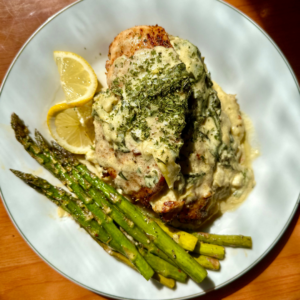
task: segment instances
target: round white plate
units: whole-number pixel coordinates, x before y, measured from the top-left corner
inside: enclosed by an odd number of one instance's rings
[[[299,145],[300,137],[300,103],[299,88],[293,72],[281,52],[267,34],[243,14],[225,3],[214,0],[110,0],[86,0],[71,5],[47,21],[27,42],[16,57],[3,83],[0,99],[0,185],[4,204],[15,225],[29,245],[50,265],[69,279],[95,292],[111,297],[126,299],[183,299],[196,296],[229,283],[255,265],[272,247],[283,233],[295,212],[298,203],[300,167]],[[257,185],[249,197],[236,211],[225,214],[213,223],[210,232],[225,234],[241,234],[253,236],[253,250],[227,249],[226,259],[221,262],[221,272],[208,272],[209,279],[199,285],[190,280],[185,284],[178,284],[175,290],[168,289],[151,280],[147,282],[137,273],[108,255],[70,218],[58,219],[55,205],[19,180],[8,170],[12,168],[37,174],[56,184],[56,180],[33,160],[16,140],[10,126],[10,114],[15,111],[32,129],[37,128],[50,139],[45,123],[47,111],[54,101],[61,100],[59,77],[52,54],[55,49],[75,52],[87,59],[95,69],[98,75],[103,74],[109,44],[119,32],[130,27],[144,24],[158,24],[164,27],[168,33],[188,39],[200,48],[214,80],[220,84],[226,92],[236,94],[242,110],[252,119],[261,154],[253,163]]]

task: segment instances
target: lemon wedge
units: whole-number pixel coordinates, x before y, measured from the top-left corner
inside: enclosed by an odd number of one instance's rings
[[[79,107],[76,106],[72,107],[66,103],[61,103],[54,106],[49,110],[47,118],[47,123],[51,134],[58,143],[61,146],[67,150],[75,154],[86,154],[93,147],[95,135],[94,130],[92,112],[92,101]]]
[[[94,130],[92,114],[92,99],[98,87],[98,81],[95,72],[86,60],[75,53],[62,51],[54,51],[54,59],[57,65],[60,76],[61,85],[67,101],[52,106],[48,112],[47,119],[48,127],[52,136],[62,147],[71,152],[77,154],[86,154],[91,148],[94,142]]]
[[[94,95],[98,85],[97,77],[94,71],[87,61],[83,58],[75,53],[62,51],[54,51],[54,59],[57,65],[60,76],[61,85],[65,94],[66,99],[67,103],[72,104],[76,103],[76,105],[82,105],[92,99]]]

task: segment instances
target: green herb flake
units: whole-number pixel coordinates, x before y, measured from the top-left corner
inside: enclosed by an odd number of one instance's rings
[[[123,179],[127,181],[129,180],[124,176],[125,175],[121,172],[120,171],[118,175]]]
[[[166,163],[160,159],[158,158],[156,158],[157,161],[164,164],[165,166],[166,164]]]

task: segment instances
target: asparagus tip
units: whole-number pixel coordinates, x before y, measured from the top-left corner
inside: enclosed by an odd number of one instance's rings
[[[79,163],[77,159],[72,153],[65,149],[56,142],[54,141],[51,142],[52,146],[52,149],[55,154],[58,155],[61,160],[65,160],[65,159],[71,163],[71,164],[76,166]]]
[[[48,143],[42,135],[36,128],[35,130],[35,138],[37,143],[39,147],[47,149],[49,148],[49,144]]]
[[[11,172],[17,176],[19,175],[17,174],[22,172],[12,169],[9,169]]]
[[[29,134],[29,131],[27,127],[24,123],[16,113],[12,113],[11,118],[11,125],[15,133],[16,138],[19,142],[25,137]]]

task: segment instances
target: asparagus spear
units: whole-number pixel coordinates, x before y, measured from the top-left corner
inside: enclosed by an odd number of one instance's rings
[[[208,243],[222,246],[237,247],[248,248],[252,248],[252,241],[251,237],[247,236],[239,235],[222,235],[212,234],[200,232],[194,232],[196,233],[192,233],[199,241]]]
[[[111,237],[113,239],[119,243],[123,250],[124,255],[134,264],[147,281],[153,276],[154,272],[141,255],[136,248],[123,234],[116,226],[111,218],[104,213],[94,202],[92,198],[87,195],[78,184],[75,178],[69,176],[65,169],[55,160],[50,152],[45,154],[37,144],[33,141],[29,135],[29,131],[20,118],[16,114],[12,114],[11,121],[11,125],[15,132],[16,138],[24,147],[27,152],[42,165],[44,166],[57,177],[74,192],[77,196],[98,219],[98,220]]]
[[[121,254],[123,250],[116,241],[111,238],[97,221],[93,219],[90,213],[83,204],[62,189],[55,187],[45,180],[36,176],[11,169],[14,174],[30,186],[40,193],[44,195],[53,202],[71,215],[75,221],[77,221],[108,254],[117,258],[136,270],[136,268],[128,258]],[[176,285],[174,279],[170,279],[163,276],[155,276],[155,279],[168,287],[172,288]],[[168,271],[168,266],[163,266],[161,273],[166,272],[166,273],[174,271],[172,268]],[[158,266],[156,271],[160,272],[160,268]],[[114,250],[120,251],[118,253]]]
[[[199,254],[212,257],[218,259],[224,259],[225,255],[225,251],[224,247],[216,245],[208,244],[202,242],[198,242],[193,252]]]
[[[161,275],[166,278],[171,278],[180,282],[186,282],[187,278],[187,275],[177,268],[160,258],[154,255],[140,247],[139,246],[139,251],[144,258],[147,262],[153,269],[158,275]],[[165,281],[162,277],[156,275],[157,279]],[[97,195],[90,195],[94,197],[93,198],[93,199],[97,199]],[[109,209],[107,207],[103,209],[106,209],[109,213]]]
[[[98,190],[90,185],[82,176],[72,165],[77,165],[79,162],[74,158],[72,158],[71,154],[67,155],[66,151],[57,144],[53,142],[53,152],[55,155],[55,159],[59,160],[63,166],[74,176],[79,183],[89,194],[106,213],[108,215],[135,240],[142,244],[149,252],[154,254],[160,257],[169,263],[174,265],[173,261],[164,253],[157,248],[151,240],[147,237],[145,233],[132,222],[121,212],[113,205],[107,200],[103,193]],[[40,133],[36,132],[36,136],[39,144],[43,143],[43,145],[39,145],[44,149],[48,145],[44,143],[43,138]],[[193,237],[195,238],[197,242],[197,238]]]
[[[86,166],[82,164],[79,164],[75,167],[83,174],[85,179],[91,184],[103,192],[110,201],[114,204],[129,218],[150,237],[156,246],[165,253],[186,273],[194,280],[199,283],[203,281],[207,275],[206,270],[202,267],[187,253],[168,236],[152,219],[143,215],[139,208],[133,204],[120,194],[112,187],[105,183],[89,171]]]
[[[152,254],[140,247],[139,250],[142,255],[153,269],[153,270],[167,278],[171,278],[184,283],[187,279],[187,275],[177,268],[160,258],[159,257]]]
[[[110,237],[100,224],[92,217],[90,213],[86,208],[84,204],[80,203],[80,201],[64,191],[63,189],[55,187],[45,180],[30,174],[23,173],[19,171],[10,169],[13,173],[27,184],[38,192],[44,195],[53,202],[71,215],[75,221],[77,221],[81,227],[83,227],[94,239],[106,244],[117,251],[122,253],[123,251],[122,247],[114,240]]]

